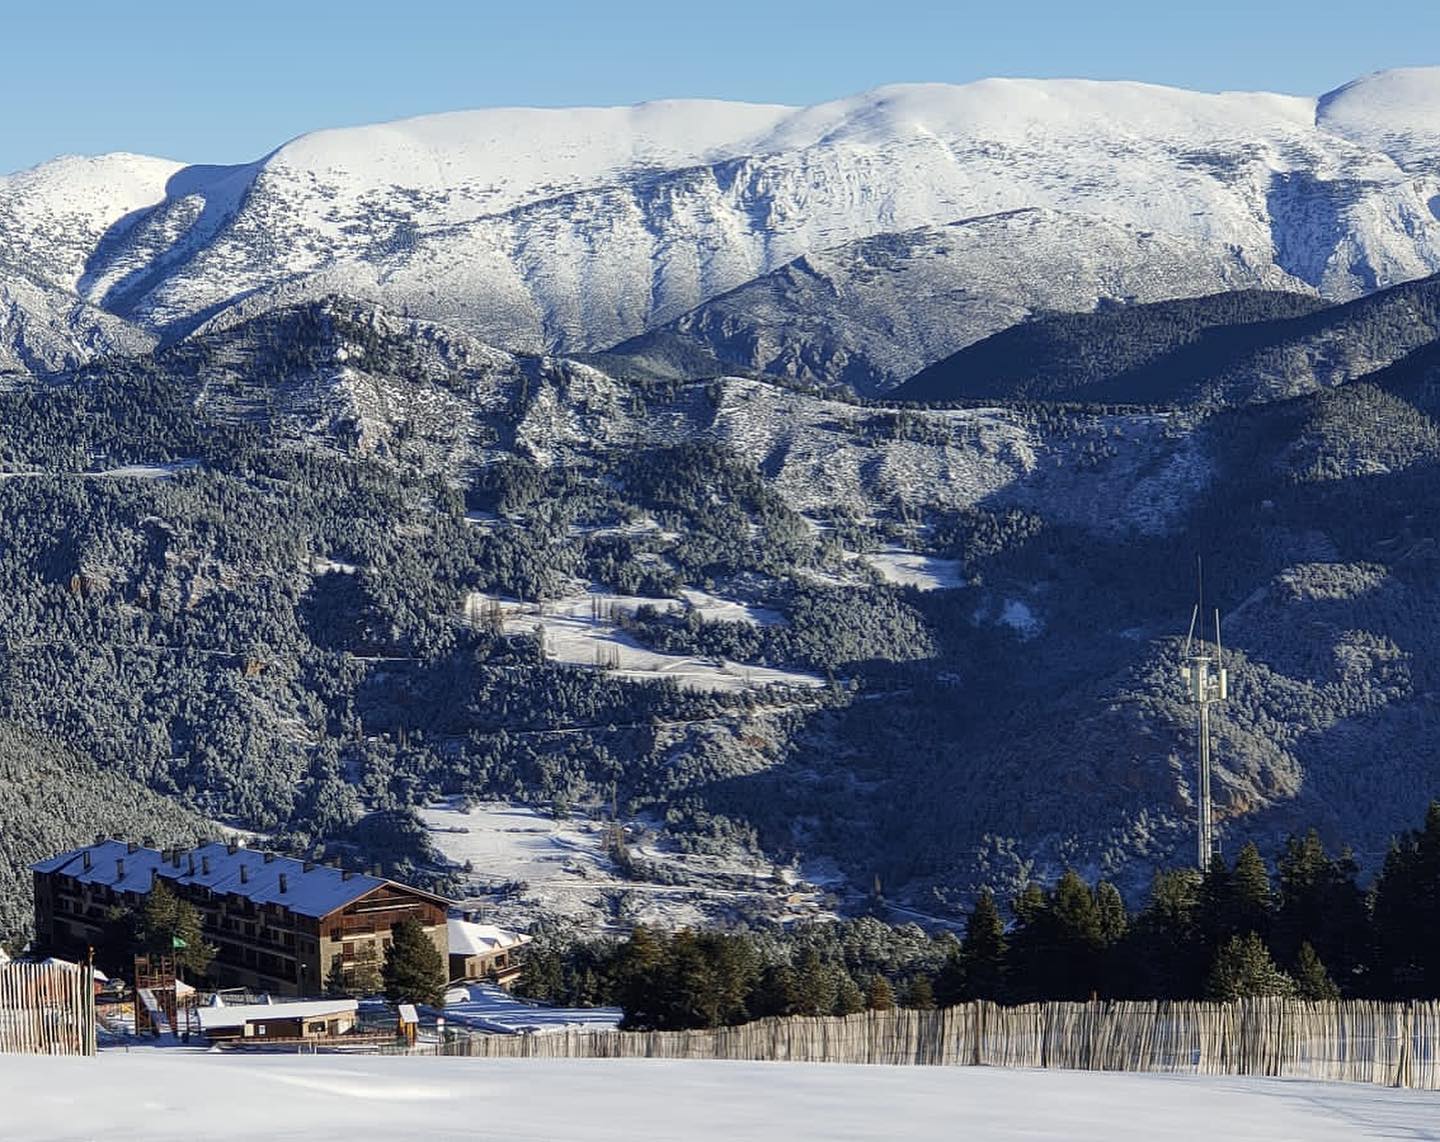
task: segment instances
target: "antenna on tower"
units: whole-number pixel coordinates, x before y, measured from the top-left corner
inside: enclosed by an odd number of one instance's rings
[[[1198,734],[1197,864],[1205,872],[1218,854],[1218,845],[1213,832],[1211,789],[1211,745],[1209,707],[1212,703],[1226,700],[1228,696],[1228,671],[1224,668],[1219,609],[1215,608],[1215,646],[1213,657],[1203,635],[1203,564],[1197,555],[1197,598],[1185,644],[1180,671],[1189,700],[1197,706]],[[1200,627],[1200,640],[1196,641],[1196,626]]]

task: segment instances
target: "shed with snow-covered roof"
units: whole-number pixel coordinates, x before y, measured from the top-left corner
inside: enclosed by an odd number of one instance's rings
[[[358,1002],[352,999],[327,999],[323,1000],[230,1006],[215,1005],[196,1008],[202,1030],[211,1041],[238,1039],[286,1040],[328,1038],[345,1034],[353,1030],[357,1022]]]
[[[296,996],[319,993],[328,982],[347,980],[361,965],[381,962],[395,925],[408,918],[418,921],[438,950],[448,955],[446,920],[449,901],[430,892],[377,877],[217,841],[189,849],[156,850],[114,839],[98,838],[93,845],[60,854],[33,865],[37,939],[46,946],[79,954],[102,943],[106,919],[114,907],[133,911],[160,882],[198,908],[206,940],[218,948],[208,974],[211,983]]]

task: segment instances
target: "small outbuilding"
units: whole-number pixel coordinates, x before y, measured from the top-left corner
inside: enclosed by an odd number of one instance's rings
[[[520,975],[524,947],[532,941],[531,936],[476,922],[464,916],[450,916],[446,924],[449,950],[449,976],[452,981],[461,980],[490,981],[508,989]]]
[[[350,1032],[356,1027],[358,1003],[355,999],[326,999],[322,1000],[229,1006],[205,1006],[197,1009],[203,1033],[214,1042],[238,1039],[276,1041],[333,1038]]]

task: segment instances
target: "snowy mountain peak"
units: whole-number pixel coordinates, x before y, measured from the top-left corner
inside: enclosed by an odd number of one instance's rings
[[[1282,281],[1342,298],[1440,270],[1440,119],[1434,115],[1440,70],[1381,73],[1318,99],[1256,93],[1206,94],[1144,84],[1072,80],[991,79],[964,85],[895,85],[807,108],[706,101],[666,101],[619,108],[478,110],[303,135],[250,165],[196,168],[132,156],[63,160],[0,181],[0,281],[15,273],[61,296],[14,319],[34,331],[34,312],[103,312],[170,340],[231,309],[244,314],[322,294],[343,293],[455,326],[513,350],[598,350],[674,322],[706,303],[797,261],[866,240],[1033,208],[1133,231],[1138,273],[1106,274],[1107,228],[1075,224],[1076,255],[1095,269],[1086,297],[1174,296],[1202,280]],[[956,273],[927,274],[927,280],[994,280],[973,247],[925,243],[927,266],[956,258]],[[1041,267],[1055,244],[1049,227],[1044,243],[1016,245],[1005,257]],[[1148,235],[1159,235],[1167,257],[1146,271]],[[1176,271],[1175,252],[1195,250],[1196,273]]]
[[[1428,167],[1433,175],[1440,166],[1440,66],[1382,71],[1353,81],[1321,97],[1317,107],[1317,125],[1372,150],[1384,151],[1410,170]]]

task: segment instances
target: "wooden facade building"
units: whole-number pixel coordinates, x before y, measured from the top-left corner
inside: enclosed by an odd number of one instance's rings
[[[100,943],[111,909],[134,910],[160,881],[199,909],[205,938],[218,949],[208,974],[210,984],[293,996],[319,994],[337,966],[343,976],[362,961],[381,963],[394,925],[405,919],[417,919],[442,955],[448,955],[447,912],[450,902],[435,894],[384,879],[224,843],[211,843],[191,849],[159,851],[119,840],[97,839],[96,844],[58,855],[33,865],[36,937],[42,946],[83,958],[88,947]]]
[[[533,939],[528,935],[473,921],[467,916],[451,916],[448,923],[449,961],[449,976],[452,981],[468,980],[493,982],[508,990],[521,975],[523,950]]]

